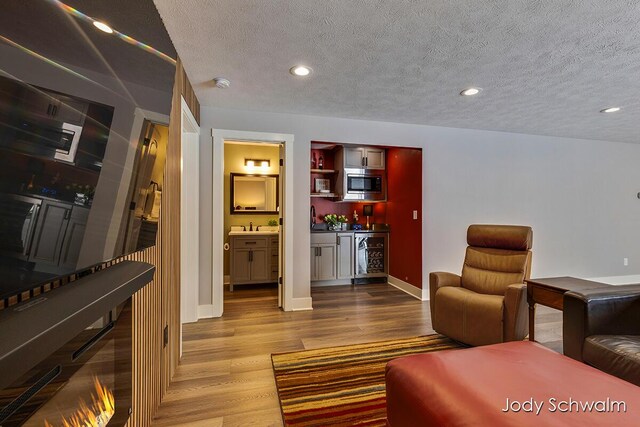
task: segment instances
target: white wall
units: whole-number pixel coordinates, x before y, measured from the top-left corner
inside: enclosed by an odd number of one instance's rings
[[[294,227],[300,232],[294,239],[295,264],[293,298],[310,297],[309,276],[309,152],[311,140],[414,147],[423,147],[424,224],[423,229],[423,282],[426,293],[429,272],[439,270],[459,272],[463,262],[466,227],[472,223],[502,223],[531,225],[534,230],[533,277],[568,275],[587,277],[640,274],[640,201],[636,196],[640,188],[640,145],[483,131],[287,114],[264,113],[203,107],[201,111],[201,220],[201,301],[210,301],[211,253],[211,192],[222,189],[211,189],[211,128],[295,134],[294,163],[295,186],[294,191]],[[623,267],[622,257],[629,257],[629,266]]]

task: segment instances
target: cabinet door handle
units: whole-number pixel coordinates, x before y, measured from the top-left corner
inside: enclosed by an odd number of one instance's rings
[[[48,104],[47,112],[47,116],[52,116],[52,104]]]
[[[317,248],[319,249],[319,256],[322,256],[322,247]]]
[[[368,157],[365,157],[365,166],[368,166]]]
[[[258,243],[255,241],[247,241],[246,240],[245,245],[254,245]]]
[[[71,210],[65,210],[65,212],[64,219],[66,220],[70,219],[71,215]]]
[[[52,111],[52,115],[54,118],[57,114],[58,107],[55,105],[53,105]]]
[[[339,245],[340,245],[340,236],[336,235],[336,244]]]
[[[361,165],[364,166],[365,166],[365,157],[362,157],[361,161]]]

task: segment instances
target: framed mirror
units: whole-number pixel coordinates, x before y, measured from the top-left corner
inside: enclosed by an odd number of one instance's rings
[[[235,173],[231,173],[230,176],[230,214],[277,214],[279,211],[278,175],[256,175]]]

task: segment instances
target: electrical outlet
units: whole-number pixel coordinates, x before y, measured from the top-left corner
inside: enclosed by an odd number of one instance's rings
[[[629,263],[628,258],[624,257],[626,258],[623,258],[623,264],[624,266],[628,266]]]
[[[413,210],[413,220],[417,220],[418,218],[418,212],[417,210]]]

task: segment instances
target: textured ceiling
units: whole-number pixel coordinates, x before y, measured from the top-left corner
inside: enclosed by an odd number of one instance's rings
[[[120,79],[168,92],[172,90],[175,71],[173,66],[157,57],[123,41],[114,36],[96,30],[91,24],[72,17],[51,2],[43,0],[2,0],[2,11],[0,15],[0,35],[13,41],[54,61],[110,75],[114,73]],[[63,2],[96,19],[106,22],[115,29],[151,46],[174,58],[176,53],[152,0],[63,0]]]
[[[640,2],[627,0],[512,0],[501,1],[401,0],[386,1],[248,0],[154,0],[202,104],[230,108],[366,119],[618,141],[640,142]],[[291,66],[301,63],[311,66],[315,73],[308,79],[295,78],[287,72]],[[231,89],[214,89],[210,79],[219,75],[231,79]],[[485,89],[477,97],[462,97],[457,94],[470,85]],[[605,115],[598,111],[607,106],[623,106],[623,112]]]

